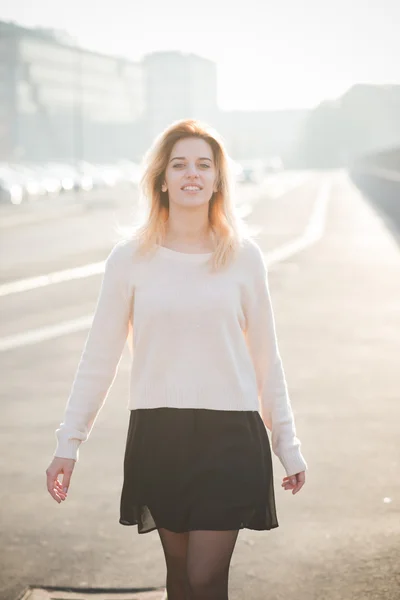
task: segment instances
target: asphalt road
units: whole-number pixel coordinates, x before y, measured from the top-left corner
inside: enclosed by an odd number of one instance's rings
[[[400,448],[399,441],[400,251],[383,222],[342,173],[291,173],[269,178],[263,184],[238,188],[238,209],[245,215],[270,264],[270,283],[281,349],[298,432],[309,467],[306,484],[296,496],[280,488],[285,472],[274,455],[274,473],[279,527],[269,532],[241,530],[231,564],[230,593],[231,600],[398,600],[400,596]],[[55,447],[54,431],[60,422],[88,329],[84,325],[74,331],[70,324],[93,313],[100,282],[99,273],[77,279],[73,270],[60,284],[26,279],[103,261],[115,239],[115,224],[127,225],[137,209],[135,194],[131,191],[98,205],[94,202],[74,214],[23,216],[0,223],[0,355],[2,379],[0,406],[0,521],[0,600],[13,600],[26,585],[66,585],[119,588],[161,586],[165,583],[165,563],[157,531],[139,536],[136,528],[118,524],[123,455],[129,415],[127,408],[129,355],[125,348],[117,378],[88,442],[80,448],[80,461],[75,468],[67,501],[59,505],[47,493],[45,472]],[[16,291],[15,282],[24,282],[25,291]]]

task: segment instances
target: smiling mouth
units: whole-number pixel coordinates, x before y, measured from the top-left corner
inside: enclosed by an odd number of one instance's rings
[[[185,186],[182,188],[180,188],[184,191],[190,191],[194,192],[197,191],[201,191],[202,188],[197,186]]]

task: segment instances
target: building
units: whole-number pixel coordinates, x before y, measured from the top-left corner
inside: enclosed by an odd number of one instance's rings
[[[49,159],[73,161],[82,160],[106,161],[133,155],[135,151],[135,141],[144,109],[143,67],[138,63],[85,50],[58,38],[52,33],[24,28],[13,24],[0,22],[0,160],[44,161]]]
[[[219,112],[217,104],[217,76],[216,63],[210,60],[191,53],[175,51],[168,52],[156,52],[146,55],[143,60],[143,65],[145,80],[145,110],[146,130],[149,142],[167,126],[174,121],[185,118],[197,118],[213,124],[218,120]]]
[[[286,157],[301,132],[305,119],[309,113],[308,109],[301,110],[281,110],[247,111],[233,110],[220,112],[218,120],[218,129],[223,136],[233,158],[237,160],[254,159],[260,159],[267,160],[275,156]]]
[[[217,103],[217,66],[215,62],[195,54],[175,51],[149,53],[139,62],[89,51],[76,46],[73,40],[65,33],[38,29],[30,29],[10,23],[0,22],[0,161],[21,161],[25,162],[66,161],[112,162],[122,158],[140,161],[145,151],[163,129],[173,122],[185,118],[198,118],[216,128],[224,138],[229,154],[235,159],[265,158],[285,153],[297,137],[308,111],[221,111]]]

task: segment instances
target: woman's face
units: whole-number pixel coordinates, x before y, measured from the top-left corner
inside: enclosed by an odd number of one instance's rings
[[[217,173],[211,146],[203,139],[193,137],[179,140],[173,147],[165,173],[165,179],[166,185],[161,186],[163,191],[167,189],[169,196],[169,201],[184,206],[198,206],[209,202],[214,191],[217,191],[216,186]]]

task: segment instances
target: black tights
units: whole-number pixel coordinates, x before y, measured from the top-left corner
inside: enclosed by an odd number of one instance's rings
[[[176,533],[163,528],[158,529],[165,556],[167,571],[166,587],[167,587],[168,600],[228,600],[228,578],[230,562],[238,534],[238,530],[220,531],[191,531],[183,533]]]

